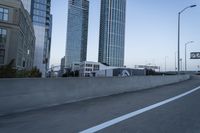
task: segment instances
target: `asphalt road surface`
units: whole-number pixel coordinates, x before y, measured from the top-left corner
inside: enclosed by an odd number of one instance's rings
[[[0,133],[74,133],[84,131],[88,133],[87,129],[91,129],[100,133],[200,133],[200,87],[200,77],[192,77],[192,79],[184,82],[174,84],[131,93],[127,93],[105,97],[88,100],[54,107],[31,111],[0,117]],[[158,105],[160,106],[153,106]]]

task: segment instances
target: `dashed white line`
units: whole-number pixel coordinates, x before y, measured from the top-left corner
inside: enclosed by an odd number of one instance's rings
[[[163,101],[149,106],[136,111],[130,113],[119,117],[108,121],[96,126],[90,128],[80,132],[81,133],[94,133],[101,130],[111,126],[128,119],[136,116],[143,113],[156,108],[161,106],[178,99],[190,94],[200,89],[200,85],[199,87],[193,89],[189,91],[184,93],[168,99]]]

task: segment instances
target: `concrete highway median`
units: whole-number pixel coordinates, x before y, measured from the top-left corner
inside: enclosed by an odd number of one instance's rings
[[[21,112],[29,110],[36,109],[58,105],[89,99],[99,97],[106,96],[128,92],[130,92],[147,89],[154,87],[170,84],[182,81],[189,79],[189,75],[181,75],[177,76],[146,76],[124,77],[98,78],[69,78],[47,79],[1,79],[0,82],[0,115],[10,114],[18,112]]]
[[[120,117],[128,114],[145,108],[169,99],[174,99],[168,103],[164,104],[133,117],[128,118],[118,123],[116,123],[100,130],[97,132],[108,133],[112,132],[119,133],[130,133],[134,132],[143,133],[153,133],[157,132],[162,133],[199,133],[200,129],[200,116],[199,118],[200,110],[200,105],[199,101],[200,95],[200,90],[191,91],[196,88],[199,88],[200,84],[200,77],[193,77],[189,80],[172,84],[134,92],[130,92],[103,97],[86,100],[72,103],[64,104],[63,105],[46,108],[8,115],[0,117],[0,132],[5,133],[74,133],[84,131],[91,128]],[[182,95],[183,96],[176,99],[172,98]]]

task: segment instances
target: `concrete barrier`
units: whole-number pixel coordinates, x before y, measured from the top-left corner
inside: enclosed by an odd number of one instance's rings
[[[142,76],[130,77],[98,78],[69,78],[47,79],[0,79],[0,115],[10,114],[12,113],[35,109],[57,105],[78,101],[87,99],[92,98],[105,96],[127,92],[129,92],[146,89],[159,86],[178,82],[183,81],[189,79],[189,75],[182,75],[178,76]]]

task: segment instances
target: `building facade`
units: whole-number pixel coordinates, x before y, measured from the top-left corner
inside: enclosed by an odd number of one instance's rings
[[[67,34],[66,46],[65,59],[65,66],[68,67],[74,62],[81,62],[86,60],[87,52],[87,47],[88,29],[88,24],[89,6],[89,1],[87,0],[69,0],[68,5],[68,15]]]
[[[62,76],[65,72],[65,57],[63,57],[62,59],[61,57],[60,70],[59,76],[62,77]]]
[[[80,64],[78,65],[74,65],[77,67],[75,67],[76,69],[74,70],[79,70],[79,76],[82,77],[95,77],[96,72],[101,71],[99,70],[104,70],[117,68],[118,67],[113,67],[102,64],[98,62],[86,61],[82,61],[84,62],[76,63],[74,64]],[[73,72],[73,68],[72,66],[72,70]]]
[[[124,77],[139,76],[145,76],[146,74],[146,70],[144,69],[140,69],[124,68],[114,68],[112,69],[108,69],[96,71],[94,74],[95,77]]]
[[[24,6],[24,7],[28,12],[30,15],[31,9],[31,0],[21,0]]]
[[[92,72],[99,71],[100,70],[100,66],[101,64],[97,62],[83,61],[85,62],[81,62],[80,64],[79,73],[80,77],[92,77]]]
[[[49,68],[50,55],[51,43],[52,24],[52,16],[50,12],[51,6],[51,0],[22,0],[23,3],[26,9],[29,13],[32,19],[33,27],[34,25],[34,30],[36,38],[35,49],[34,66],[35,66],[40,69],[41,73],[42,71],[42,76],[45,77]]]
[[[126,10],[126,0],[101,0],[101,7],[100,24],[100,28],[99,47],[99,56],[98,58],[99,62],[112,66],[123,67],[124,65],[124,55],[125,35],[125,30]]]
[[[0,66],[6,65],[12,62],[13,60],[13,67],[19,70],[20,70],[24,69],[29,70],[33,68],[34,59],[35,39],[34,31],[32,23],[30,16],[26,10],[25,10],[21,1],[22,0],[1,0],[0,3]]]

